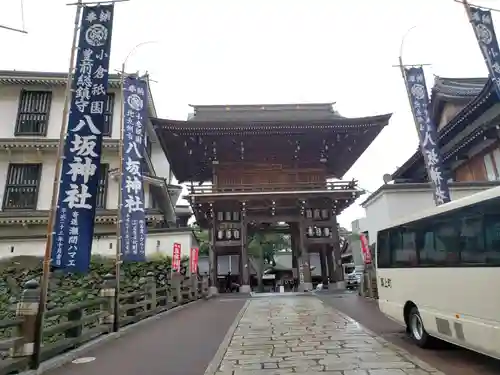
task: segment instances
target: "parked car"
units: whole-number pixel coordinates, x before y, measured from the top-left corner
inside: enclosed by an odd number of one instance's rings
[[[345,279],[346,283],[346,288],[349,289],[356,289],[360,286],[362,274],[358,271],[354,269],[351,273],[347,274],[346,275]]]

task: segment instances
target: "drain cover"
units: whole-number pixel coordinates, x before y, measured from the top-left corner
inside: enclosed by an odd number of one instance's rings
[[[91,362],[95,360],[97,358],[93,357],[82,357],[80,358],[75,359],[71,362],[74,364],[82,364]]]

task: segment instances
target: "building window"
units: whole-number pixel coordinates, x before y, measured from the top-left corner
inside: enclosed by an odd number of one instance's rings
[[[101,164],[100,167],[100,171],[99,182],[96,201],[96,208],[105,209],[106,207],[108,180],[109,164]]]
[[[152,149],[152,143],[149,136],[146,134],[145,140],[145,144],[146,150],[148,156],[151,157]]]
[[[9,164],[3,204],[3,210],[20,209],[36,209],[38,193],[42,167],[41,164]]]
[[[114,93],[108,93],[107,95],[106,102],[104,108],[104,119],[103,132],[103,136],[111,136],[112,128],[113,115],[114,101],[115,97]]]
[[[150,208],[155,209],[159,209],[159,205],[156,199],[155,200],[155,196],[151,193],[150,194]]]
[[[48,91],[30,91],[22,90],[20,98],[18,113],[15,130],[15,135],[34,135],[45,136],[47,132],[52,93]]]
[[[495,150],[486,154],[482,157],[484,162],[484,167],[486,174],[486,179],[489,181],[495,181],[500,180],[500,149],[496,148]]]
[[[489,153],[484,156],[484,163],[486,172],[486,176],[488,181],[494,181],[498,179],[498,175],[495,164],[493,160],[493,155]]]

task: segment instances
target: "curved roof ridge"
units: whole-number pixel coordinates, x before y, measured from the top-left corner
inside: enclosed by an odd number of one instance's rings
[[[191,130],[195,126],[216,126],[221,128],[233,125],[245,126],[256,125],[283,125],[285,126],[289,124],[291,125],[312,126],[317,124],[320,125],[327,123],[336,124],[344,123],[348,124],[367,123],[380,123],[385,127],[392,116],[392,113],[362,117],[348,117],[344,118],[334,117],[326,119],[312,119],[308,120],[298,119],[294,119],[248,120],[225,120],[223,121],[215,119],[194,121],[192,120],[180,120],[156,118],[151,119],[156,125],[167,124],[177,126],[183,126]]]
[[[452,78],[440,77],[436,76],[432,90],[433,93],[454,96],[462,97],[466,96],[477,96],[488,82],[488,77],[464,78]]]
[[[332,106],[336,104],[336,102],[298,102],[296,103],[277,103],[245,104],[203,104],[199,105],[195,104],[187,104],[191,107],[196,108],[194,107],[203,108],[224,108],[228,107],[233,108],[240,108],[247,107],[251,108],[264,107],[283,107],[302,106],[306,107],[317,106]]]

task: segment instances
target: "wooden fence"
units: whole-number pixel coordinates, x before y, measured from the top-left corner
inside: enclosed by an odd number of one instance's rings
[[[59,308],[49,309],[45,314],[42,345],[40,356],[41,362],[75,348],[101,335],[113,332],[114,316],[118,314],[119,327],[132,324],[146,318],[176,307],[208,296],[208,276],[189,277],[176,272],[169,277],[166,287],[158,287],[154,273],[149,273],[141,282],[139,289],[129,293],[119,295],[119,311],[115,312],[115,276],[110,274],[106,275],[100,290],[100,295],[89,300]],[[0,320],[0,375],[13,374],[33,367],[35,331],[35,323],[40,292],[38,280],[26,281],[20,300],[15,307],[16,317],[10,320]]]

